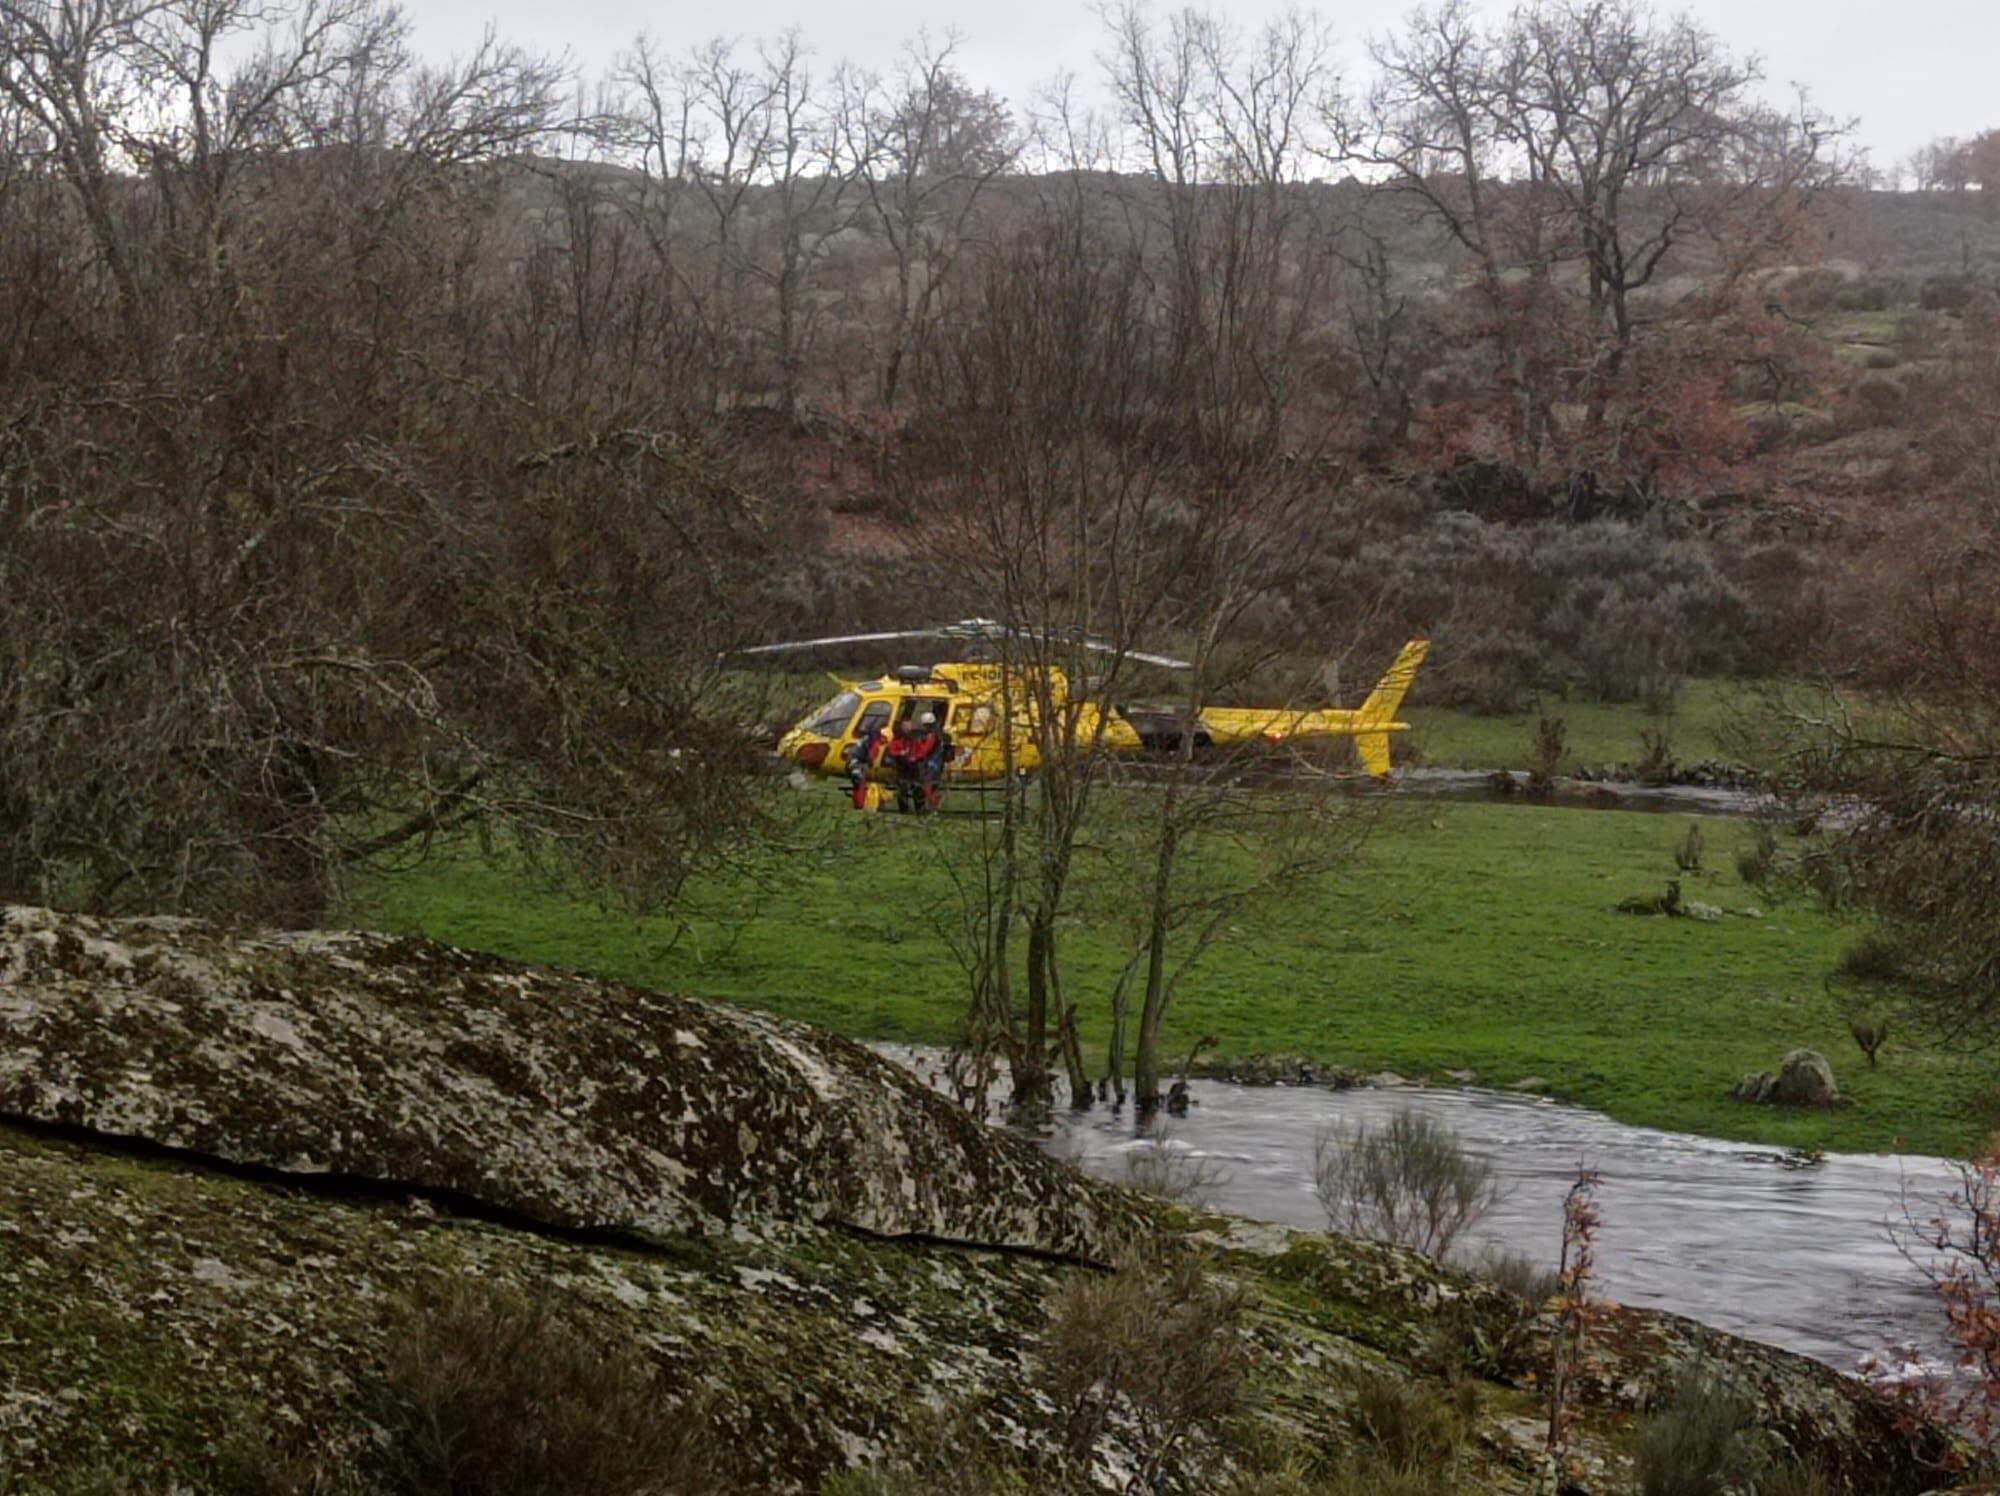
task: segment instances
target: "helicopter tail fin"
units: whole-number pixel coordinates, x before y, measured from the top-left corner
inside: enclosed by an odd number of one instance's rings
[[[1372,775],[1387,775],[1391,768],[1389,729],[1397,725],[1395,718],[1403,700],[1428,652],[1428,639],[1415,639],[1406,643],[1390,667],[1358,710],[1355,717],[1355,744],[1366,770]]]

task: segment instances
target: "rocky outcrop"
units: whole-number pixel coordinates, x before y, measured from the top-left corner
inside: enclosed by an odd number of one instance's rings
[[[1107,1260],[1114,1253],[1119,1198],[1019,1140],[991,1133],[885,1060],[827,1033],[765,1015],[525,966],[424,941],[362,934],[230,932],[179,920],[98,921],[14,908],[0,915],[0,1113],[290,1173],[344,1176],[451,1194],[559,1227],[669,1235],[717,1232],[751,1220],[783,1218]]]
[[[1181,1489],[1261,1489],[1264,1470],[1343,1467],[1365,1437],[1362,1401],[1386,1385],[1442,1384],[1475,1425],[1442,1489],[1524,1493],[1547,1489],[1541,1443],[1551,1328],[1499,1291],[1392,1248],[1177,1210],[1098,1185],[959,1114],[887,1062],[805,1027],[413,942],[358,935],[238,935],[179,921],[100,923],[16,910],[0,921],[0,1113],[0,1169],[0,1489],[377,1490],[394,1387],[383,1386],[409,1311],[440,1284],[510,1291],[653,1367],[660,1417],[693,1428],[708,1491],[803,1491],[928,1439],[953,1472],[996,1458],[1049,1490],[1126,1489],[1147,1458],[1148,1424],[1130,1407],[1107,1420],[1078,1464],[1053,1367],[1065,1294],[1138,1238],[1156,1261],[1193,1259],[1238,1298],[1242,1425],[1192,1430]],[[1818,1364],[1661,1315],[1604,1307],[1591,1328],[1564,1490],[1629,1490],[1635,1424],[1690,1356],[1724,1367],[1754,1395],[1766,1431],[1843,1492],[1919,1492],[1937,1440],[1905,1437],[1884,1400]]]

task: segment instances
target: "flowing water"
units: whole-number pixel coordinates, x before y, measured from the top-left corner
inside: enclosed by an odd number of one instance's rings
[[[1530,794],[1529,775],[1524,771],[1484,771],[1418,767],[1402,769],[1387,784],[1365,780],[1354,781],[1358,793],[1577,809],[1643,811],[1723,816],[1751,816],[1769,808],[1773,802],[1765,793],[1745,786],[1710,784],[1672,784],[1650,785],[1628,780],[1559,778],[1547,799]],[[1499,783],[1503,774],[1513,787],[1509,789]]]
[[[1581,1164],[1600,1171],[1599,1284],[1606,1297],[1628,1304],[1672,1311],[1854,1371],[1866,1357],[1901,1366],[1912,1347],[1931,1360],[1942,1347],[1942,1317],[1927,1280],[1895,1244],[1906,1201],[1917,1220],[1929,1219],[1959,1178],[1946,1160],[1912,1156],[1828,1155],[1810,1164],[1771,1148],[1627,1126],[1588,1110],[1498,1092],[1406,1087],[1333,1090],[1311,1086],[1254,1086],[1195,1080],[1190,1114],[1139,1132],[1129,1110],[1058,1115],[1043,1141],[1093,1174],[1121,1180],[1135,1151],[1167,1146],[1219,1176],[1207,1203],[1243,1215],[1323,1230],[1326,1221],[1312,1186],[1314,1138],[1332,1123],[1380,1122],[1407,1107],[1454,1128],[1467,1148],[1491,1160],[1507,1193],[1474,1235],[1553,1267],[1558,1254],[1563,1199]],[[926,1057],[901,1050],[896,1057],[932,1073]]]

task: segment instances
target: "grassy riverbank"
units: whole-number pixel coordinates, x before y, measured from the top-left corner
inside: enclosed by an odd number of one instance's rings
[[[1642,762],[1648,751],[1646,733],[1664,737],[1672,757],[1683,763],[1734,760],[1741,748],[1735,740],[1740,721],[1757,712],[1756,686],[1695,679],[1684,684],[1669,712],[1653,713],[1637,702],[1612,703],[1580,699],[1548,699],[1543,709],[1564,723],[1569,767],[1595,769]],[[1534,756],[1539,714],[1533,711],[1502,715],[1480,715],[1464,709],[1426,708],[1418,691],[1404,715],[1411,724],[1410,740],[1426,763],[1442,767],[1484,769],[1529,767]]]
[[[1617,914],[1620,898],[1662,889],[1687,818],[1478,804],[1396,806],[1342,872],[1302,880],[1243,913],[1186,981],[1168,1022],[1174,1049],[1213,1034],[1223,1056],[1281,1052],[1414,1075],[1469,1068],[1491,1086],[1538,1079],[1546,1093],[1600,1108],[1624,1121],[1795,1146],[1961,1152],[1988,1135],[2000,1110],[2000,1083],[1974,1058],[1944,1054],[1899,1029],[1871,1070],[1847,1035],[1843,1002],[1821,983],[1854,933],[1801,898],[1771,904],[1732,871],[1748,828],[1723,819],[1705,822],[1708,872],[1688,880],[1688,896],[1732,911],[1715,923]],[[672,989],[712,995],[809,1019],[856,1037],[935,1043],[951,1038],[963,981],[944,932],[952,925],[952,867],[965,868],[981,827],[968,818],[855,817],[819,786],[801,806],[800,850],[762,873],[704,881],[674,918],[643,919],[557,896],[471,858],[445,859],[358,890],[353,919]],[[1083,857],[1074,918],[1063,932],[1071,993],[1083,1003],[1085,1040],[1102,1047],[1105,997],[1127,949],[1130,873],[1101,845]],[[1831,1057],[1851,1104],[1829,1113],[1784,1113],[1728,1101],[1729,1085],[1801,1045]],[[1219,855],[1255,858],[1254,844]]]

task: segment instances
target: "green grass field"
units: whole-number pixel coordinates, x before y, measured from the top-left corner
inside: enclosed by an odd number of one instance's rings
[[[1853,932],[1801,899],[1771,904],[1735,878],[1732,856],[1749,831],[1726,819],[1705,822],[1708,872],[1688,882],[1688,896],[1735,911],[1716,923],[1616,914],[1621,896],[1662,889],[1687,818],[1478,804],[1395,806],[1341,873],[1307,878],[1246,910],[1187,980],[1168,1022],[1173,1050],[1211,1033],[1222,1056],[1279,1053],[1418,1076],[1465,1068],[1500,1087],[1538,1076],[1549,1094],[1600,1108],[1624,1121],[1795,1146],[1965,1152],[2000,1119],[2000,1083],[1976,1057],[1948,1054],[1899,1029],[1871,1071],[1846,1032],[1844,1005],[1821,984]],[[964,983],[945,936],[954,906],[950,867],[965,868],[981,828],[975,819],[851,815],[824,785],[802,793],[774,786],[774,794],[800,794],[799,849],[763,872],[701,882],[672,917],[640,918],[560,895],[469,857],[444,859],[357,890],[353,919],[660,987],[715,996],[808,1019],[856,1037],[940,1044],[951,1037]],[[1082,1003],[1086,1041],[1102,1046],[1107,992],[1128,945],[1132,879],[1109,839],[1087,848],[1065,944],[1068,991]],[[1733,1103],[1723,1094],[1746,1070],[1769,1069],[1797,1045],[1829,1055],[1851,1104],[1831,1113],[1785,1113]],[[1255,845],[1213,853],[1223,860],[1256,856]]]
[[[1644,732],[1665,733],[1674,757],[1683,763],[1734,759],[1740,755],[1734,731],[1740,719],[1754,712],[1758,703],[1751,689],[1717,681],[1692,680],[1685,683],[1671,713],[1656,716],[1637,703],[1609,703],[1579,699],[1547,701],[1545,710],[1564,721],[1571,767],[1599,768],[1639,762],[1645,755]],[[1459,709],[1427,708],[1422,704],[1420,690],[1403,715],[1411,724],[1410,741],[1427,763],[1444,767],[1484,769],[1528,767],[1534,750],[1537,713],[1486,716]]]

